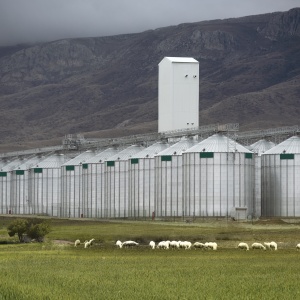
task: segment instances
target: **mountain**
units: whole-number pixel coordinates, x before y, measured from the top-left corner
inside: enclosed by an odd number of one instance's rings
[[[15,150],[59,144],[65,135],[71,133],[83,133],[85,137],[108,137],[157,131],[158,64],[166,56],[193,57],[199,61],[200,72],[199,107],[199,125],[215,123],[240,123],[240,129],[258,129],[299,124],[300,106],[300,7],[288,11],[238,18],[182,24],[139,33],[104,37],[69,39],[31,45],[18,45],[11,47],[0,47],[0,151]]]

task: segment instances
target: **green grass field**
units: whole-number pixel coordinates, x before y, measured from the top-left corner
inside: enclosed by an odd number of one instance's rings
[[[299,275],[300,263],[300,252],[296,251],[295,246],[300,240],[300,225],[281,222],[268,222],[242,223],[223,221],[207,222],[200,220],[190,224],[179,222],[113,221],[107,222],[83,220],[51,220],[52,230],[43,243],[18,244],[17,238],[8,236],[6,227],[13,218],[0,217],[0,299],[258,299],[300,299]],[[150,240],[160,241],[166,239],[201,241],[217,241],[218,251],[188,250],[172,250],[150,249],[148,245]],[[251,243],[256,241],[263,242],[272,240],[278,243],[278,251],[263,251],[257,250],[243,251],[235,248],[240,241]],[[123,240],[132,239],[140,241],[140,247],[129,249],[118,249],[114,244],[117,239]],[[90,248],[84,249],[83,244],[76,248],[72,245],[77,238],[85,241],[95,237],[95,244]]]

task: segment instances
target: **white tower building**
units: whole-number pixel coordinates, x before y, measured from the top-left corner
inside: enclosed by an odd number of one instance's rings
[[[199,62],[193,58],[177,57],[166,57],[159,63],[158,102],[158,132],[172,131],[172,130],[197,128],[199,125]]]

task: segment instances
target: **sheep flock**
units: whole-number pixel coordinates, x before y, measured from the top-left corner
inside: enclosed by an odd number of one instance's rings
[[[156,243],[155,241],[150,241],[148,245],[140,245],[140,243],[130,240],[122,242],[118,240],[113,244],[119,248],[131,248],[141,246],[148,246],[153,250],[158,249],[169,250],[182,249],[187,250],[194,249],[211,250],[216,251],[219,247],[216,242],[195,242],[193,243],[189,241],[176,241],[174,240],[160,241]],[[235,247],[238,249],[247,251],[252,250],[261,250],[265,251],[267,250],[274,251],[278,251],[278,246],[276,242],[273,241],[269,242],[262,242],[264,243],[255,242],[249,245],[245,242],[241,242]],[[74,247],[78,247],[80,245],[84,245],[84,248],[88,248],[92,246],[95,239],[93,238],[89,240],[85,240],[82,244],[79,239],[75,240]],[[296,246],[296,250],[299,251],[300,249],[300,242]]]

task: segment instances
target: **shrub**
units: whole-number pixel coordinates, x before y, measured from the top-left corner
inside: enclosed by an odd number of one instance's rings
[[[24,241],[23,240],[23,235],[26,233],[27,229],[27,221],[23,219],[17,219],[10,223],[7,228],[9,236],[12,237],[16,234],[17,234],[20,242]]]
[[[10,223],[7,228],[9,236],[13,237],[16,233],[17,234],[20,242],[25,242],[27,237],[31,239],[35,239],[41,243],[44,239],[45,235],[46,235],[51,231],[49,223],[45,221],[38,219],[27,219],[29,220],[21,219],[17,219]]]

